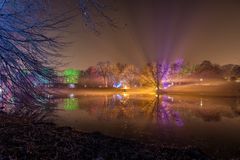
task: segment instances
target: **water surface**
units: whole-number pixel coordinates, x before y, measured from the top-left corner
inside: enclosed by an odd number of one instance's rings
[[[228,156],[240,154],[240,101],[238,98],[208,97],[199,97],[162,95],[158,96],[152,95],[129,95],[126,93],[123,94],[90,96],[88,95],[75,98],[73,97],[59,100],[59,109],[56,113],[57,115],[56,122],[60,125],[64,125],[71,126],[85,132],[92,132],[97,131],[107,135],[132,139],[137,139],[142,141],[146,141],[154,143],[159,143],[177,146],[193,145],[198,147],[212,155],[218,155],[222,154]]]

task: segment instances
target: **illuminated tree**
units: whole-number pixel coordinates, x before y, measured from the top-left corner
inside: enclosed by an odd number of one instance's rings
[[[157,91],[161,90],[159,89],[164,89],[170,87],[168,86],[172,86],[169,83],[175,78],[179,76],[179,74],[182,70],[183,65],[183,61],[182,59],[178,59],[173,63],[162,63],[158,62],[148,63],[143,69],[140,78],[141,76],[141,83],[145,85],[151,86],[156,88]]]
[[[79,70],[71,69],[66,69],[66,71],[65,69],[63,73],[64,75],[65,83],[70,84],[77,84],[79,79],[80,73],[80,71]]]
[[[55,1],[41,0],[0,0],[0,92],[1,109],[4,109],[6,105],[10,106],[41,106],[44,104],[48,103],[49,94],[45,88],[45,87],[36,86],[40,81],[45,80],[49,83],[54,83],[56,79],[54,71],[56,64],[56,57],[60,56],[57,51],[64,45],[60,41],[59,31],[69,25],[69,20],[73,18],[75,12],[73,11],[52,10]],[[96,12],[106,19],[108,23],[112,23],[111,19],[104,14],[105,5],[99,1],[93,0],[82,0],[74,1],[80,14],[86,23],[92,30],[96,30],[95,24],[92,17]]]
[[[170,66],[167,64],[158,62],[156,63],[148,63],[146,67],[144,68],[142,73],[141,78],[146,83],[152,86],[156,87],[157,90],[159,90],[164,87],[164,83],[162,83],[166,80],[170,70]]]
[[[99,62],[97,65],[97,71],[100,76],[102,76],[104,83],[105,87],[108,87],[108,85],[111,75],[111,66],[110,62],[106,61],[108,62]]]
[[[124,78],[123,73],[126,67],[126,64],[117,63],[115,64],[111,64],[110,68],[110,72],[109,73],[110,77],[113,82],[118,82],[124,80]]]
[[[137,67],[136,69],[136,66],[130,64],[126,64],[124,68],[121,75],[123,77],[120,79],[124,79],[127,82],[129,86],[134,86],[139,83],[139,71]]]
[[[48,101],[46,98],[47,94],[42,87],[36,87],[37,84],[44,79],[50,83],[54,82],[55,76],[50,64],[54,62],[48,58],[50,54],[53,57],[58,56],[57,51],[61,44],[56,41],[57,36],[46,36],[47,31],[60,27],[61,19],[56,17],[55,21],[43,16],[38,15],[44,11],[44,4],[39,1],[35,2],[30,0],[22,1],[0,0],[0,36],[0,75],[2,92],[3,96],[2,103],[18,105],[40,105]]]

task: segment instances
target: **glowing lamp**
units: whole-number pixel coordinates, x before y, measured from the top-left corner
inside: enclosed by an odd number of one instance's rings
[[[72,92],[69,96],[70,98],[74,98],[74,94]]]
[[[69,84],[69,86],[68,84],[69,88],[75,88],[75,84]]]
[[[122,86],[122,82],[115,82],[113,86],[115,88],[120,88]]]
[[[124,89],[129,89],[125,84]]]

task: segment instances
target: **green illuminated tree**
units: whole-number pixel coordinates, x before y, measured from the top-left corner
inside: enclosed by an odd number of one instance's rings
[[[70,69],[66,69],[66,71],[65,69],[63,73],[64,77],[65,83],[70,84],[77,84],[79,80],[80,72],[79,70]]]

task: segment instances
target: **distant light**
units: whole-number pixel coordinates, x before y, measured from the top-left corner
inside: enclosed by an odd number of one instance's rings
[[[0,88],[0,94],[2,94],[3,90],[4,89]]]
[[[120,88],[122,86],[122,82],[115,82],[113,85],[114,88]]]
[[[129,89],[125,84],[124,89]]]
[[[85,83],[84,87],[87,88],[87,85]]]
[[[72,93],[68,96],[71,98],[74,98],[75,95]]]
[[[75,88],[75,84],[69,84],[69,86],[68,84],[69,88]]]
[[[48,99],[49,98],[52,98],[53,96],[54,95],[47,94]]]
[[[203,78],[200,78],[201,83],[203,80]]]

